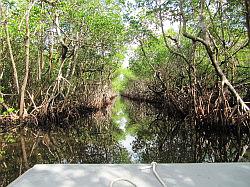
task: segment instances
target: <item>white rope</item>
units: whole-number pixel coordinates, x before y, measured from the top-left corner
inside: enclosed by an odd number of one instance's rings
[[[162,186],[163,187],[167,187],[167,186],[159,175],[157,171],[156,172],[156,167],[157,163],[156,162],[152,162],[150,167],[142,168],[144,169],[148,169],[152,168],[152,170],[155,176]],[[131,181],[127,179],[123,178],[118,178],[112,181],[111,182],[109,186],[112,187],[113,187],[114,183],[118,182],[119,181],[125,181],[131,184],[136,187],[137,187],[137,185]]]
[[[137,187],[137,185],[131,181],[127,179],[123,178],[118,178],[114,180],[110,183],[110,185],[108,186],[113,187],[113,184],[119,181],[125,181],[131,184],[136,187]]]
[[[153,172],[156,177],[163,187],[167,187],[167,186],[164,182],[159,175],[156,170],[156,164],[158,163],[155,162],[153,162],[151,163]]]

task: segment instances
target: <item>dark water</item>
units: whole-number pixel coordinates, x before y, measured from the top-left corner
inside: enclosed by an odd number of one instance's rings
[[[250,153],[246,148],[249,143],[249,135],[238,132],[234,129],[228,131],[207,129],[206,131],[195,128],[194,125],[186,120],[177,120],[167,115],[165,110],[153,106],[145,103],[139,103],[128,101],[118,98],[112,108],[111,107],[98,112],[88,117],[84,117],[73,122],[65,120],[65,122],[60,124],[51,124],[48,126],[39,127],[35,125],[23,128],[1,129],[0,138],[0,186],[5,186],[17,178],[22,173],[26,170],[25,165],[31,167],[36,164],[47,163],[67,163],[71,164],[78,163],[149,163],[153,161],[161,163],[206,162],[220,162],[249,161]],[[27,163],[23,154],[25,148]],[[243,156],[243,150],[247,150]]]

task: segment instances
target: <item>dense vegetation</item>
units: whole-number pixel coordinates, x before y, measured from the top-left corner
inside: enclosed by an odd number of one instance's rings
[[[0,186],[5,186],[36,163],[130,163],[137,159],[138,162],[148,163],[152,161],[163,162],[228,162],[249,160],[250,106],[250,0],[73,0],[0,0]],[[134,155],[121,142],[129,136]],[[118,98],[113,106],[113,99],[120,93],[124,99]]]
[[[250,90],[250,41],[250,24],[249,20],[250,14],[250,8],[249,1],[235,0],[212,0],[208,1],[202,0],[189,0],[185,1],[181,0],[163,1],[151,0],[145,1],[139,0],[136,4],[137,13],[130,17],[130,24],[135,42],[137,42],[138,47],[130,61],[130,69],[135,77],[133,82],[130,81],[124,95],[130,98],[162,102],[172,115],[182,118],[194,119],[193,122],[205,125],[211,124],[226,125],[240,125],[249,128],[249,110]],[[172,24],[172,28],[168,26]]]
[[[91,108],[99,108],[102,104],[103,97],[108,97],[111,93],[111,82],[114,77],[114,72],[122,65],[119,63],[123,58],[125,36],[125,28],[121,12],[121,3],[113,1],[104,1],[94,0],[90,1],[78,0],[43,0],[25,1],[5,0],[0,2],[0,18],[1,16],[0,34],[0,114],[5,115],[9,115],[16,118],[30,115],[47,114],[49,111],[55,113],[66,111],[68,113],[70,109],[80,108],[83,106]]]
[[[101,108],[113,95],[111,87],[112,80],[117,90],[123,90],[127,85],[124,95],[136,99],[143,99],[147,101],[161,101],[176,114],[180,117],[192,116],[203,122],[205,118],[209,123],[238,124],[248,122],[249,108],[246,102],[249,98],[250,93],[249,82],[249,49],[250,27],[249,19],[250,9],[249,1],[245,0],[232,1],[214,0],[207,1],[203,0],[198,1],[194,0],[185,1],[181,0],[162,1],[158,0],[117,1],[51,0],[15,1],[11,0],[5,0],[0,3],[1,24],[0,29],[1,40],[0,55],[0,114],[22,119],[27,114],[34,116],[52,113],[69,113],[76,109],[89,108]],[[123,70],[119,69],[127,48],[134,44],[137,46],[134,51],[130,50],[126,52],[131,56],[129,69]],[[123,73],[123,84],[119,84]]]

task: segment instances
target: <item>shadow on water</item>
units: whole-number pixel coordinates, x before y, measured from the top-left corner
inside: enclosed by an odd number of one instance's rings
[[[138,102],[134,102],[126,101],[130,115],[130,121],[127,125],[127,129],[134,135],[135,140],[132,142],[134,154],[137,154],[138,162],[143,163],[149,163],[153,161],[161,163],[179,163],[202,162],[225,162],[246,161],[250,161],[249,134],[237,131],[237,128],[231,128],[227,129],[219,127],[215,129],[199,127],[196,126],[191,122],[187,120],[178,120],[167,115],[168,111],[164,110],[160,107]]]
[[[0,176],[1,186],[5,186],[16,178],[30,167],[36,164],[47,163],[67,163],[71,164],[80,163],[148,163],[155,161],[160,163],[209,162],[220,162],[249,161],[250,155],[248,147],[249,143],[249,135],[242,133],[235,133],[234,130],[225,132],[222,130],[213,131],[208,129],[204,130],[198,129],[190,122],[184,120],[180,121],[169,117],[163,109],[146,103],[139,103],[126,100],[118,97],[112,108],[108,107],[90,115],[71,122],[41,126],[32,125],[10,129],[6,128],[1,129],[0,136]]]

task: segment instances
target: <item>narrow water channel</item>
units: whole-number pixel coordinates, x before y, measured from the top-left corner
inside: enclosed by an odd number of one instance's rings
[[[51,124],[44,126],[29,125],[22,128],[2,128],[0,134],[0,142],[1,146],[0,155],[0,176],[1,186],[5,186],[15,179],[22,173],[28,169],[25,166],[31,167],[36,164],[55,163],[83,164],[88,163],[149,163],[153,161],[161,163],[213,162],[222,162],[249,161],[250,155],[247,149],[247,145],[249,145],[249,135],[245,134],[237,135],[233,130],[228,132],[207,130],[203,131],[194,127],[194,125],[189,123],[184,120],[177,120],[171,117],[161,108],[144,103],[133,102],[117,97],[115,103],[111,106],[86,117],[82,117],[75,121],[70,121],[64,118],[59,124]]]

